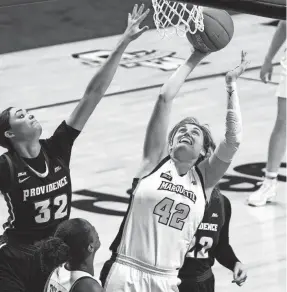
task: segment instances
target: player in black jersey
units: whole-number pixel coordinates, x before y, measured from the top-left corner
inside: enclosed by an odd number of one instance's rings
[[[203,220],[199,227],[195,237],[192,249],[187,253],[184,264],[179,271],[179,277],[181,280],[179,287],[180,292],[214,292],[215,283],[214,276],[211,269],[216,259],[219,263],[233,272],[233,282],[240,286],[244,283],[247,277],[246,270],[236,256],[229,242],[229,226],[231,215],[231,205],[229,199],[220,193],[219,189],[215,187],[212,193],[210,201],[206,209]]]
[[[73,143],[104,94],[111,82],[118,66],[122,55],[129,43],[141,35],[148,27],[138,28],[149,12],[142,6],[138,9],[135,4],[133,12],[129,14],[128,25],[120,41],[105,63],[93,78],[87,88],[84,95],[70,116],[64,121],[60,125],[49,139],[40,139],[42,127],[32,114],[23,109],[11,107],[3,111],[0,115],[0,146],[5,147],[8,151],[0,157],[0,189],[6,201],[10,216],[4,226],[4,233],[0,240],[0,292],[34,292],[43,291],[46,276],[40,272],[39,261],[35,252],[35,243],[51,235],[59,223],[69,218],[71,207],[71,181],[69,169],[70,159]]]

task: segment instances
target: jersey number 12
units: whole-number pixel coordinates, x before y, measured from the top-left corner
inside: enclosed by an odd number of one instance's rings
[[[212,246],[213,244],[213,239],[210,237],[208,237],[202,236],[198,242],[197,243],[196,236],[192,239],[195,243],[192,249],[188,252],[186,256],[192,258],[207,258],[209,257],[208,252]]]

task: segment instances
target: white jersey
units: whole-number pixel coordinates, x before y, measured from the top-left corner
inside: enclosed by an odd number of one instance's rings
[[[96,281],[100,284],[100,280],[94,277],[88,273],[87,272],[79,271],[70,271],[66,269],[64,265],[55,269],[50,276],[45,286],[44,292],[72,292],[73,287],[77,282],[79,280],[87,277],[90,278],[94,279]]]
[[[201,175],[197,168],[192,168],[186,175],[182,176],[178,175],[174,162],[168,156],[159,164],[151,174],[139,180],[133,192],[128,210],[118,234],[111,246],[111,250],[115,253],[118,259],[142,267],[154,270],[173,271],[181,267],[190,245],[199,225],[202,221],[206,203],[206,199],[201,180]]]

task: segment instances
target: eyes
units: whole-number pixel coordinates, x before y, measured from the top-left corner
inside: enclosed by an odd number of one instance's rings
[[[193,129],[192,134],[194,134],[198,136],[200,136],[200,132],[198,130],[194,130]]]
[[[193,135],[200,136],[200,131],[198,129],[194,128],[190,133]],[[186,133],[187,131],[187,129],[185,128],[180,128],[178,131],[178,133]]]
[[[23,112],[18,112],[17,114],[16,112],[16,116],[18,119],[22,119],[25,118],[26,115],[30,115],[29,111],[28,113],[27,111],[26,114]]]
[[[181,128],[177,131],[180,133],[182,133],[186,132],[186,129],[185,128]]]

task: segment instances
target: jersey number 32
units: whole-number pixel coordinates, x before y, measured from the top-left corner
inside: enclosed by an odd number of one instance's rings
[[[46,223],[52,219],[56,220],[64,217],[68,214],[67,201],[67,196],[65,193],[54,198],[50,198],[46,200],[38,202],[35,203],[35,210],[38,211],[38,215],[35,218],[36,223]],[[52,206],[54,210],[54,206],[56,207],[56,211],[52,215]]]

